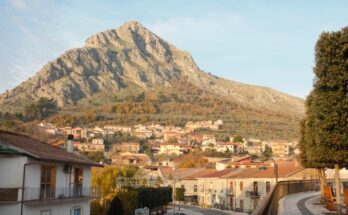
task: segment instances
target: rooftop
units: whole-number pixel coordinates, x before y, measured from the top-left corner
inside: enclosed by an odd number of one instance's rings
[[[13,132],[0,130],[0,145],[4,148],[15,150],[29,157],[31,157],[37,160],[58,162],[63,163],[70,163],[86,165],[95,166],[101,166],[97,163],[83,158],[73,153],[66,152],[66,149],[55,147],[44,142],[40,141],[36,139],[23,134],[15,133]]]

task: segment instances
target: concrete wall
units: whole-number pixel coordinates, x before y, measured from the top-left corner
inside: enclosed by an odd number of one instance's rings
[[[0,156],[0,174],[1,172],[0,188],[18,188],[22,187],[23,171],[24,164],[27,162],[27,158],[23,156],[16,156],[12,157],[4,156]]]
[[[5,204],[4,203],[0,204],[0,215],[13,215],[20,214],[21,191],[23,176],[24,164],[29,163],[31,164],[26,166],[25,183],[25,187],[24,191],[25,195],[25,200],[37,199],[39,195],[40,182],[41,178],[41,165],[51,165],[56,167],[56,198],[61,194],[63,188],[69,187],[70,179],[70,174],[64,173],[64,164],[60,163],[44,162],[40,162],[36,160],[30,159],[24,156],[18,156],[12,157],[4,156],[0,156],[0,174],[1,172],[0,188],[19,188],[18,193],[18,202],[13,202]],[[23,210],[23,215],[37,215],[43,210],[51,210],[53,215],[57,215],[66,214],[70,215],[70,211],[75,207],[80,207],[83,215],[90,215],[90,200],[83,199],[65,200],[38,201],[34,204],[24,203]],[[83,188],[90,188],[91,172],[89,166],[73,165],[73,168],[83,168]]]
[[[57,201],[56,203],[47,204],[33,205],[28,205],[24,204],[23,210],[23,214],[26,215],[40,215],[41,210],[50,210],[52,211],[52,215],[70,215],[71,210],[76,207],[80,207],[82,211],[81,215],[89,215],[90,213],[90,204],[89,200],[79,201],[73,201],[73,200],[69,202],[61,202]]]

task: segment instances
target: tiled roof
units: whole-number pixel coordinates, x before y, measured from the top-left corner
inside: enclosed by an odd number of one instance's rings
[[[102,166],[97,163],[81,157],[73,153],[66,152],[66,149],[59,148],[40,141],[36,139],[22,134],[6,131],[0,130],[0,144],[7,146],[12,149],[19,151],[28,156],[38,160],[46,161],[50,161],[64,163],[69,163],[86,165],[93,166]]]
[[[239,172],[239,169],[231,168],[228,168],[218,171],[213,172],[209,174],[207,174],[199,178],[220,178],[225,176],[225,177],[229,175],[236,173],[234,172]]]
[[[159,168],[163,176],[167,178],[170,176],[175,176],[180,178],[184,178],[185,177],[193,174],[198,172],[199,171],[203,169],[204,168],[178,168],[174,169],[171,167],[167,167],[163,166]]]
[[[201,169],[201,170],[190,175],[188,175],[180,179],[187,180],[194,180],[196,179],[212,173],[217,172],[217,170],[215,169]]]
[[[239,168],[240,172],[236,174],[228,176],[223,176],[223,178],[274,178],[275,176],[274,167],[272,166],[267,166],[266,169],[252,168]],[[278,177],[280,178],[284,178],[289,176],[303,169],[303,168],[300,164],[295,161],[276,161],[276,162],[278,166]]]

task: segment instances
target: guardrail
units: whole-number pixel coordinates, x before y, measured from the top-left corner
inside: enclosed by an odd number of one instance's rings
[[[303,192],[316,191],[320,190],[320,184],[319,180],[301,180],[299,181],[281,181],[276,184],[273,188],[267,195],[265,198],[252,213],[252,215],[277,215],[278,211],[278,208],[279,200],[285,196],[291,194]]]

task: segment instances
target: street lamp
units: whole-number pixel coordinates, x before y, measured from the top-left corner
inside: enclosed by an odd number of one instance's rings
[[[273,158],[271,158],[269,159],[273,162],[274,168],[274,174],[276,178],[276,185],[278,182],[278,166]]]
[[[176,184],[175,179],[177,177],[173,176],[173,182],[172,180],[173,184],[172,192],[173,200],[173,215],[175,215],[175,182]],[[173,167],[173,173],[175,171],[175,167]]]

